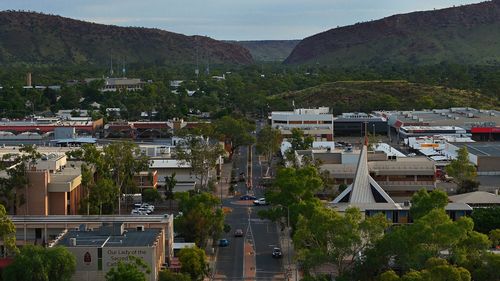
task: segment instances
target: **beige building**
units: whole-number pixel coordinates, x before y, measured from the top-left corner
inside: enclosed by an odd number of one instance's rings
[[[27,172],[28,183],[25,189],[20,188],[17,195],[21,199],[16,207],[16,215],[76,215],[78,212],[80,200],[83,196],[82,192],[81,183],[82,179],[80,167],[66,167],[66,155],[51,154],[47,156],[44,156],[33,165]]]
[[[171,260],[173,256],[173,215],[125,216],[70,216],[48,216],[12,216],[11,218],[16,228],[16,242],[18,246],[30,244],[45,245],[49,247],[60,245],[66,246],[77,257],[77,272],[72,280],[103,280],[104,273],[119,260],[132,255],[143,258],[151,268],[152,272],[149,279],[154,281],[163,263]],[[86,261],[85,255],[89,251],[91,262]],[[101,251],[101,264],[99,268],[99,251]],[[1,249],[4,241],[0,241]]]
[[[386,192],[397,201],[403,201],[412,196],[412,194],[422,188],[426,188],[428,191],[435,189],[436,179],[436,172],[435,163],[425,157],[395,157],[389,158],[384,152],[370,152],[366,151],[368,164],[368,169],[369,173]],[[336,151],[322,153],[318,155],[314,154],[314,159],[321,161],[320,169],[329,172],[330,176],[334,179],[336,184],[344,184],[349,185],[354,181],[356,169],[360,156],[360,150],[345,151],[343,150],[334,150]]]

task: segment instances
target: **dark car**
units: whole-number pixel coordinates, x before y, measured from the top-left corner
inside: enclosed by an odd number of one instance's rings
[[[282,256],[282,252],[280,248],[275,247],[273,250],[272,254],[273,258],[281,258]]]
[[[229,242],[228,240],[224,238],[225,239],[220,239],[219,242],[219,247],[224,247],[229,246]]]
[[[246,195],[240,196],[240,200],[256,200],[257,198],[255,196],[249,195],[248,194]]]
[[[243,230],[241,229],[236,229],[234,233],[234,236],[237,237],[243,237]]]

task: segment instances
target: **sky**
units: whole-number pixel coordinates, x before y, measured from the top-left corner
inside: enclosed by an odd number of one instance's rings
[[[260,40],[301,39],[332,28],[381,18],[396,14],[416,11],[437,9],[480,2],[484,1],[460,0],[0,0],[0,10],[27,10],[59,15],[72,18],[99,23],[123,26],[134,26],[158,28],[188,35],[202,35],[221,40]]]

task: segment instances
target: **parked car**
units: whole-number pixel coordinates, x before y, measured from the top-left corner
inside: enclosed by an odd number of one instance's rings
[[[155,209],[154,205],[148,204],[149,203],[144,203],[140,206],[143,208],[150,209],[152,211],[154,211],[154,207]]]
[[[280,248],[276,247],[273,250],[272,254],[273,258],[281,258],[282,256],[282,252]]]
[[[137,211],[141,212],[148,214],[151,214],[152,212],[152,210],[147,208],[142,207],[135,210],[139,210]]]
[[[137,211],[139,210],[134,209],[131,211],[131,215],[141,215],[141,212]]]
[[[249,195],[248,194],[246,195],[240,196],[240,200],[256,200],[257,198],[255,196]]]
[[[236,229],[234,233],[234,236],[237,237],[243,237],[243,233],[244,234],[242,229]]]
[[[254,200],[253,204],[254,202],[254,205],[260,206],[269,205],[266,201],[266,199],[264,198],[260,198],[256,200]]]
[[[219,247],[224,247],[229,246],[229,240],[228,240],[224,238],[222,239],[220,239],[219,242]]]

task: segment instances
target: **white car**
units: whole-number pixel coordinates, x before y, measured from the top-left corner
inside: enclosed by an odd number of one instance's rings
[[[268,203],[267,203],[265,198],[260,198],[256,200],[255,199],[253,203],[255,204],[253,205],[268,205]]]
[[[146,208],[145,208],[142,207],[135,210],[139,210],[137,211],[141,212],[148,214],[151,214],[153,211],[147,208]]]
[[[154,205],[149,204],[147,203],[143,203],[141,206],[141,208],[145,208],[150,210],[153,211],[154,211],[155,208]]]

